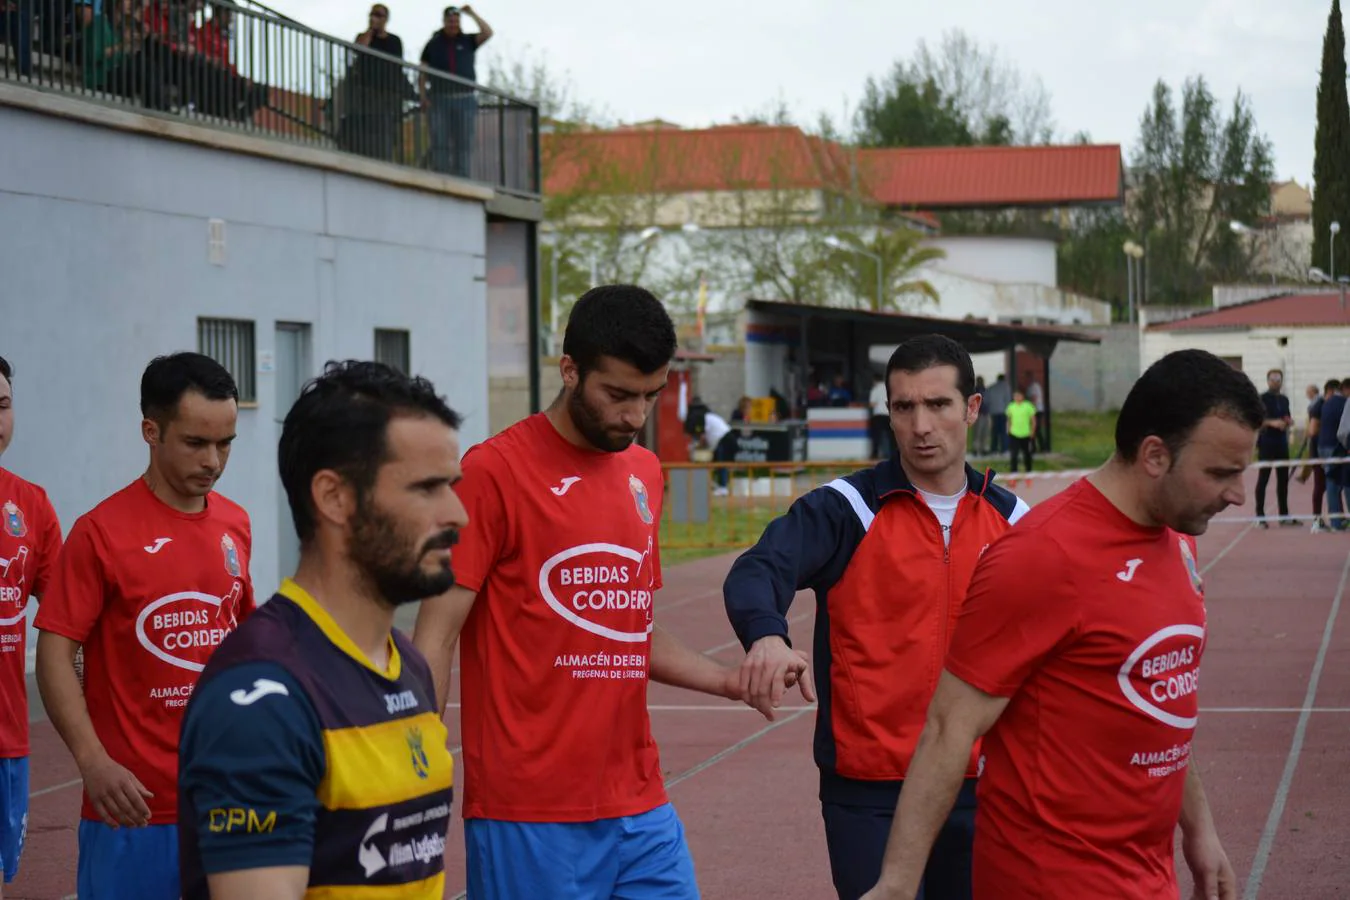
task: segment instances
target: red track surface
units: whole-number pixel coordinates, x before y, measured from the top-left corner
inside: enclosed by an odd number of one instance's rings
[[[1202,566],[1206,566],[1210,635],[1201,690],[1202,714],[1196,741],[1197,758],[1244,900],[1315,900],[1350,896],[1350,611],[1339,608],[1350,556],[1350,535],[1309,534],[1307,527],[1257,530],[1246,524],[1218,523],[1200,541]],[[832,897],[810,751],[813,713],[792,693],[774,723],[730,703],[654,685],[649,698],[671,796],[686,826],[705,898],[812,900]],[[52,900],[73,896],[79,791],[73,762],[48,723],[34,724],[30,834],[19,878],[4,891],[8,899]],[[671,568],[658,603],[658,621],[691,645],[730,663],[742,657],[722,610],[720,583],[732,556]],[[463,833],[456,820],[447,851],[450,898],[463,892]],[[802,594],[790,612],[796,645],[809,648],[814,602]],[[1070,482],[1051,479],[1018,489],[1033,502]],[[1309,485],[1292,485],[1294,513],[1308,512]],[[1190,879],[1177,855],[1184,897],[1189,896]]]

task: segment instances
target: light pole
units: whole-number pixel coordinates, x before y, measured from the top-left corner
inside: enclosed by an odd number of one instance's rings
[[[1136,319],[1135,311],[1136,303],[1136,295],[1139,285],[1139,273],[1140,261],[1144,255],[1144,248],[1130,239],[1123,244],[1123,250],[1127,259],[1127,287],[1128,309],[1128,321],[1133,324]]]
[[[1309,269],[1309,278],[1317,282],[1338,284],[1340,292],[1340,306],[1343,312],[1346,307],[1346,283],[1350,278],[1344,276],[1339,280],[1335,280],[1330,277],[1319,268],[1314,267]]]
[[[869,257],[875,261],[876,267],[876,294],[875,307],[876,311],[881,311],[883,306],[882,256],[864,249],[846,244],[834,235],[828,235],[822,240],[826,245],[834,249],[846,251]]]
[[[1231,220],[1229,224],[1230,230],[1236,234],[1250,237],[1254,244],[1256,239],[1261,232],[1237,220]],[[1277,279],[1273,262],[1273,254],[1270,249],[1270,240],[1268,236],[1267,245],[1267,256],[1266,263],[1269,269],[1270,280],[1272,285],[1276,284]]]
[[[1333,282],[1335,279],[1335,239],[1340,230],[1340,225],[1338,221],[1333,221],[1330,225],[1330,229],[1331,239],[1329,243],[1330,255],[1330,277]]]

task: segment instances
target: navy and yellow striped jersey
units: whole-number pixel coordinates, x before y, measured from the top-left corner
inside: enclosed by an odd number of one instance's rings
[[[218,647],[203,671],[187,709],[180,742],[179,795],[180,856],[183,900],[208,898],[207,874],[267,867],[306,866],[310,873],[306,898],[395,898],[441,900],[444,886],[444,848],[452,801],[453,761],[446,747],[447,733],[436,708],[431,674],[425,660],[402,634],[393,633],[388,670],[379,671],[314,599],[288,579],[277,595],[261,607]]]

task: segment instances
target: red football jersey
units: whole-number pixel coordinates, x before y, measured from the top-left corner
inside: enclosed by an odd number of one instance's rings
[[[154,796],[148,802],[152,824],[176,824],[177,751],[182,716],[198,677],[214,648],[255,608],[248,567],[252,541],[248,516],[241,507],[217,493],[209,494],[205,511],[188,515],[165,505],[140,478],[78,519],[68,537],[48,594],[40,604],[35,626],[84,644],[84,692],[93,726],[110,757],[133,772]],[[98,820],[86,794],[82,817]]]
[[[44,490],[0,468],[0,758],[24,757],[29,754],[29,708],[25,677],[26,661],[26,608],[30,596],[45,597],[61,546],[62,536],[58,518]]]
[[[949,651],[947,667],[957,677],[990,694],[1013,698],[983,743],[973,861],[975,895],[1019,900],[1098,897],[1174,900],[1179,896],[1172,851],[1198,712],[1199,667],[1205,643],[1206,613],[1193,540],[1167,528],[1146,528],[1131,521],[1085,479],[1036,507],[989,549],[977,569]]]
[[[460,640],[464,817],[553,822],[585,821],[643,813],[666,802],[657,748],[651,733],[647,697],[654,592],[662,585],[657,540],[664,484],[658,459],[637,445],[619,453],[590,452],[569,444],[541,412],[466,452],[459,492],[471,519],[452,555],[457,582],[478,594]]]

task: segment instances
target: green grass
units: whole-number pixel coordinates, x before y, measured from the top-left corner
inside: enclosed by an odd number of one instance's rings
[[[712,498],[710,522],[698,524],[669,522],[669,508],[661,530],[663,567],[717,555],[736,552],[752,545],[772,519],[782,514],[790,503],[789,497],[748,501],[744,498]],[[1113,449],[1116,413],[1061,412],[1055,415],[1053,425],[1054,453],[1036,455],[1035,469],[1049,471],[1097,467],[1109,457]],[[988,465],[999,471],[1007,470],[1007,456],[976,459],[975,465]],[[820,472],[818,480],[824,481],[834,476]],[[798,488],[803,490],[808,486],[804,482]]]

